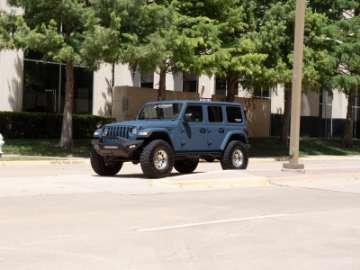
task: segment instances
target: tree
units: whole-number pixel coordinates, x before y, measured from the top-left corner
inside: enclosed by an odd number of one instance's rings
[[[281,143],[286,145],[288,141],[291,111],[291,88],[293,60],[295,8],[295,1],[291,0],[285,1],[278,1],[272,4],[266,12],[260,28],[261,43],[263,48],[263,52],[269,55],[265,62],[265,65],[267,69],[265,78],[268,85],[275,85],[280,84],[284,85],[285,95],[285,101],[282,130],[280,138]],[[334,68],[334,60],[329,52],[327,44],[324,38],[324,29],[329,25],[329,21],[326,15],[317,12],[308,7],[306,12],[305,33],[304,64],[304,73],[303,84],[305,89],[320,90],[322,83],[328,81]]]
[[[41,53],[47,59],[58,62],[64,63],[66,72],[65,95],[65,101],[60,146],[66,149],[71,149],[73,141],[73,128],[72,117],[74,109],[74,69],[75,65],[84,65],[90,68],[95,69],[103,57],[108,53],[112,51],[111,45],[113,40],[117,40],[117,33],[112,31],[99,25],[99,19],[95,16],[95,12],[89,1],[83,0],[40,0],[36,1],[28,0],[9,0],[10,4],[16,6],[20,7],[25,10],[24,21],[26,24],[26,30],[15,33],[16,39],[18,44],[25,49],[29,49]]]
[[[263,66],[262,64],[268,55],[260,52],[260,48],[259,37],[257,32],[260,18],[257,16],[260,11],[258,2],[253,0],[252,1],[236,0],[203,0],[199,1],[191,0],[185,1],[184,5],[188,7],[188,12],[195,16],[201,16],[209,18],[213,23],[213,27],[216,28],[217,36],[209,41],[209,46],[212,53],[210,56],[204,59],[203,68],[206,71],[213,71],[218,76],[225,78],[227,82],[227,101],[234,101],[235,97],[238,93],[239,85],[239,81],[244,86],[252,87],[252,83],[264,74]]]
[[[24,22],[22,16],[13,11],[7,12],[1,11],[0,9],[0,50],[5,49],[16,49],[19,45],[14,34],[23,30],[24,24]]]
[[[337,72],[332,81],[334,87],[342,91],[346,94],[348,102],[347,113],[344,135],[344,146],[350,149],[353,145],[353,113],[354,99],[360,88],[360,12],[360,3],[355,10],[354,14],[350,17],[345,16],[340,20],[334,23],[331,28],[332,37],[331,37],[335,45],[335,54],[337,61]]]

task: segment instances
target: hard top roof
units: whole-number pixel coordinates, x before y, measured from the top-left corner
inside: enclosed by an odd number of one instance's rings
[[[237,102],[231,102],[213,101],[208,101],[190,100],[165,100],[163,101],[158,101],[148,102],[145,104],[166,104],[173,103],[182,104],[186,104],[207,105],[227,105],[234,106],[234,105],[238,106],[240,105],[241,107],[241,104]]]

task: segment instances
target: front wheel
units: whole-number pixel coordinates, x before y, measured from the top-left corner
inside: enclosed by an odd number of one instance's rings
[[[225,170],[244,170],[247,168],[248,164],[248,152],[246,149],[245,145],[240,141],[233,141],[229,143],[224,152],[221,161],[222,168]]]
[[[98,175],[103,176],[113,176],[117,174],[118,174],[121,169],[123,164],[122,162],[110,163],[109,164],[105,162],[104,158],[98,154],[94,149],[91,153],[90,157],[91,165],[93,169]]]
[[[187,174],[191,173],[195,171],[199,163],[199,159],[187,159],[185,160],[179,160],[175,161],[175,168],[178,172],[183,174]]]
[[[140,162],[144,175],[149,178],[162,178],[168,176],[171,172],[174,166],[175,158],[174,152],[172,148],[166,141],[162,140],[154,140],[145,146],[140,156]]]

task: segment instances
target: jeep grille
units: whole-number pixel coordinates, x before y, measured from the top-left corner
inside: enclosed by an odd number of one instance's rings
[[[111,126],[113,127],[108,127],[108,132],[107,137],[116,137],[129,138],[130,127],[124,126]]]

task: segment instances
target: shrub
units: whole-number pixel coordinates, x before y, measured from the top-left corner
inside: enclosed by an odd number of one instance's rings
[[[4,136],[6,138],[22,138],[26,139],[43,138],[60,138],[62,123],[62,114],[35,113],[19,112],[0,112],[0,131]],[[90,115],[73,115],[73,130],[75,139],[82,139],[91,138],[93,133],[96,129],[97,124],[101,123],[105,124],[114,121],[114,119]]]

